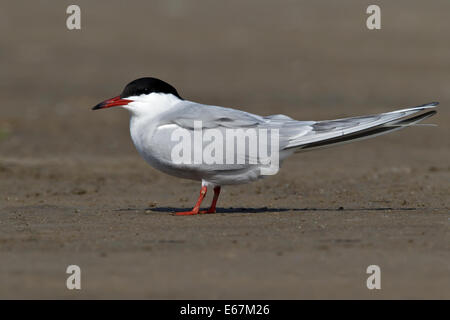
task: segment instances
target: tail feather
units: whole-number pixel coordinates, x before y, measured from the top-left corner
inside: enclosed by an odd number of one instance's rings
[[[293,137],[285,149],[297,149],[296,152],[300,152],[318,148],[323,148],[366,139],[392,132],[410,126],[415,125],[419,122],[436,114],[436,110],[429,110],[423,113],[412,116],[414,114],[438,106],[437,102],[432,103],[412,108],[394,111],[377,115],[349,118],[327,121],[320,121],[312,125],[312,130],[307,134],[300,137]]]

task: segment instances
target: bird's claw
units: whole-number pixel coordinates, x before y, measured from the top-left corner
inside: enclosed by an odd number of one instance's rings
[[[205,214],[211,214],[216,213],[216,212],[215,208],[214,210],[208,209],[210,210],[203,210],[198,213]]]
[[[180,216],[190,215],[203,214],[211,214],[216,213],[216,210],[214,208],[213,210],[209,209],[208,210],[194,211],[177,212],[176,211],[175,215]]]
[[[195,215],[199,213],[198,211],[187,211],[183,212],[176,212],[175,215],[180,216],[191,215]]]

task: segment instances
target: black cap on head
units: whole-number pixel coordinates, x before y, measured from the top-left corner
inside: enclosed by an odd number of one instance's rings
[[[149,77],[140,78],[133,81],[127,84],[120,96],[120,98],[126,98],[132,96],[138,96],[143,94],[158,93],[172,94],[180,99],[182,99],[175,88],[169,84],[161,80],[155,78]]]

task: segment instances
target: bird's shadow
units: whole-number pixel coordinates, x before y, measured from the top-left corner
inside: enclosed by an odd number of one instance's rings
[[[281,208],[261,207],[257,208],[239,207],[230,207],[226,208],[217,208],[215,213],[224,213],[228,214],[239,213],[263,213],[286,212],[305,212],[316,211],[339,212],[369,211],[411,211],[419,209],[417,208],[410,207],[404,208],[382,207],[358,208],[345,208],[341,207],[333,208]],[[115,210],[117,211],[150,211],[157,212],[172,213],[186,211],[190,210],[192,208],[164,207],[150,207],[148,208],[125,208]]]

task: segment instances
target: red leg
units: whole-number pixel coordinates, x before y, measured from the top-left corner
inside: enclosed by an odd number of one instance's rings
[[[202,202],[207,192],[207,188],[206,186],[202,186],[198,200],[195,206],[194,207],[191,211],[181,212],[177,212],[176,215],[194,215],[199,213],[199,209]]]
[[[221,188],[220,186],[216,186],[215,188],[214,186],[214,195],[211,206],[208,210],[204,211],[199,212],[201,213],[215,213],[216,211],[216,204],[219,197],[220,192]]]

